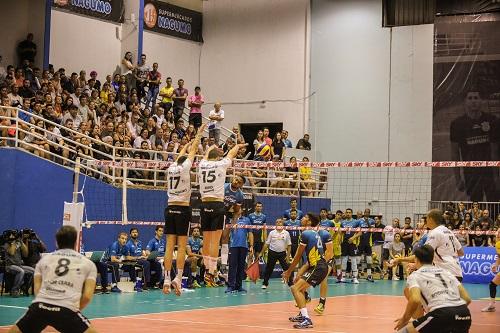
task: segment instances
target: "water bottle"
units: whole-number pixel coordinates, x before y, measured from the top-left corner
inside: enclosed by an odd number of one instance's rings
[[[188,277],[184,277],[183,275],[182,279],[181,286],[183,289],[187,289],[188,287]]]

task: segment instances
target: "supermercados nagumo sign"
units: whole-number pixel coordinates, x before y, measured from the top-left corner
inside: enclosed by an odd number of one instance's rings
[[[144,26],[145,30],[152,31],[181,38],[198,42],[203,42],[202,33],[202,15],[201,13],[184,8],[153,0],[145,0],[144,13]]]
[[[52,0],[52,7],[61,9],[65,11],[81,14],[101,19],[122,23],[124,20],[124,5],[123,0]]]

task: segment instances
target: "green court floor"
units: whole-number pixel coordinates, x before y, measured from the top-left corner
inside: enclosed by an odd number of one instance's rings
[[[247,293],[231,294],[224,294],[225,288],[203,288],[190,292],[186,292],[180,298],[173,295],[166,296],[159,290],[136,293],[109,294],[105,295],[96,294],[92,302],[83,313],[90,319],[95,318],[175,311],[254,304],[266,303],[293,300],[287,286],[276,279],[270,283],[268,290],[262,290],[259,283],[244,282],[244,286],[248,291]],[[329,296],[339,296],[361,294],[388,295],[402,295],[405,281],[378,281],[371,283],[361,280],[360,285],[344,284],[336,284],[332,278],[329,285]],[[4,295],[0,300],[0,326],[12,324],[20,316],[24,313],[31,302],[33,297],[12,298]],[[488,297],[488,285],[465,284],[466,288],[474,300]],[[319,287],[310,292],[313,298],[319,297]]]

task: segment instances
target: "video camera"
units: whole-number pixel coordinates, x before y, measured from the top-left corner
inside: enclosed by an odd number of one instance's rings
[[[20,230],[21,238],[26,239],[24,238],[35,239],[37,238],[36,234],[33,229],[27,228]]]

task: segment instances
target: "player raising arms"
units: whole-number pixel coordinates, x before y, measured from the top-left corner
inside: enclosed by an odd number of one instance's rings
[[[178,156],[176,161],[170,165],[167,171],[168,203],[165,213],[166,249],[164,259],[165,276],[163,290],[164,294],[169,294],[173,286],[178,297],[181,293],[181,284],[186,254],[186,246],[192,214],[190,205],[191,195],[191,179],[190,172],[198,146],[206,124],[204,124],[199,129],[193,141],[183,147]],[[172,281],[170,275],[172,265],[174,246],[178,246],[176,263],[177,271],[177,275]],[[189,148],[189,155],[185,154]]]
[[[471,315],[467,305],[472,301],[465,289],[455,277],[455,276],[446,270],[432,265],[435,260],[434,255],[438,255],[430,245],[425,245],[415,250],[415,261],[417,270],[410,275],[407,282],[409,293],[408,302],[404,313],[402,317],[397,319],[395,329],[400,333],[413,333],[417,332],[424,333],[444,332],[455,333],[468,333],[471,325]],[[420,306],[423,306],[427,314],[423,316],[418,315]],[[412,317],[417,319],[412,322],[409,322]]]
[[[304,252],[306,253],[309,267],[305,273],[300,278],[296,278],[291,290],[297,305],[301,312],[296,316],[288,318],[290,321],[295,322],[294,328],[312,328],[313,324],[308,314],[304,292],[311,286],[315,287],[321,283],[327,276],[329,268],[324,256],[324,250],[320,235],[315,230],[306,230],[301,233],[299,246],[290,266],[282,275],[284,283],[287,283],[292,272],[299,262]],[[302,226],[306,226],[310,224],[312,227],[317,226],[319,222],[319,218],[311,213],[307,213],[302,220]]]
[[[497,258],[495,263],[491,267],[492,272],[496,272],[495,276],[489,285],[490,295],[490,302],[487,307],[484,308],[480,311],[485,312],[495,312],[496,287],[500,284],[500,272],[499,268],[500,264],[500,230],[498,230],[496,236],[496,248]]]
[[[35,268],[34,283],[34,292],[36,296],[25,315],[17,321],[15,325],[9,329],[8,333],[33,333],[40,332],[48,326],[52,326],[60,332],[91,333],[97,332],[91,325],[88,319],[79,312],[90,303],[93,296],[96,282],[96,267],[91,261],[74,250],[77,238],[77,230],[71,226],[63,226],[56,232],[56,238],[58,250],[41,258]]]
[[[201,223],[204,239],[203,253],[205,266],[207,270],[205,274],[205,284],[210,287],[216,286],[214,279],[217,269],[217,265],[219,248],[219,244],[224,226],[224,219],[225,213],[224,198],[225,182],[227,170],[240,149],[248,144],[237,144],[227,153],[226,157],[221,159],[221,154],[215,145],[208,148],[202,160],[200,161],[198,174],[202,204],[200,213]]]

